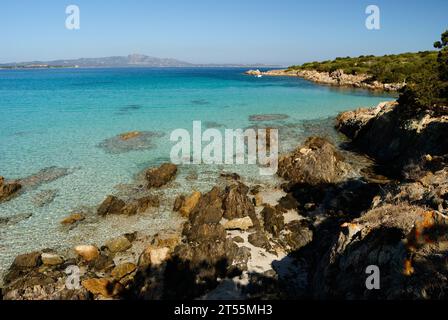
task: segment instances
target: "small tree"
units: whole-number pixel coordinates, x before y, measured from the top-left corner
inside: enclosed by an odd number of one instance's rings
[[[440,50],[438,54],[436,64],[428,66],[428,68],[420,70],[412,75],[408,85],[402,90],[398,100],[402,109],[410,114],[424,110],[432,110],[438,113],[446,113],[448,108],[448,30],[441,34],[441,40],[434,43],[434,47]]]

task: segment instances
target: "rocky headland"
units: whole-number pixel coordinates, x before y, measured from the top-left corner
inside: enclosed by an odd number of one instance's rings
[[[370,81],[371,77],[366,74],[359,74],[353,75],[344,73],[344,71],[339,69],[332,72],[320,72],[316,70],[305,70],[283,69],[276,69],[263,72],[257,69],[255,70],[249,70],[245,72],[245,74],[255,76],[283,76],[298,77],[320,84],[342,87],[362,88],[365,89],[378,91],[395,92],[402,88],[407,84],[403,83],[382,83],[378,81]]]
[[[445,136],[448,119],[428,111],[424,114],[411,116],[404,114],[396,102],[387,102],[374,107],[340,113],[335,122],[335,127],[350,139],[342,145],[336,145],[327,138],[312,136],[290,153],[280,156],[278,175],[283,182],[275,187],[250,184],[237,174],[222,174],[221,182],[206,192],[179,194],[170,205],[183,223],[183,229],[160,233],[149,237],[139,232],[129,233],[111,239],[100,246],[82,242],[67,254],[45,249],[17,256],[3,279],[2,299],[292,299],[305,298],[328,299],[445,299],[448,286],[447,256],[448,244],[448,169],[446,164],[448,147]],[[104,219],[110,215],[136,216],[164,202],[153,191],[175,182],[181,167],[166,163],[146,171],[144,175],[145,183],[139,193],[127,198],[110,195],[97,207],[97,215]],[[366,289],[366,268],[372,265],[378,266],[381,272],[381,290]],[[75,225],[85,220],[85,214],[75,212],[60,222],[64,225]],[[355,157],[370,157],[372,164],[357,168]],[[11,187],[5,187],[7,197],[13,195]],[[75,276],[66,274],[68,268],[76,271]],[[75,286],[69,288],[66,281]]]

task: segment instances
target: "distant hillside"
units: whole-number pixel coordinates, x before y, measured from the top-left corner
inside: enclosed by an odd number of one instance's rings
[[[160,58],[148,56],[140,54],[132,54],[127,56],[116,56],[96,58],[85,58],[61,60],[45,61],[16,62],[10,63],[0,64],[0,68],[43,68],[66,67],[148,67],[208,67],[206,66],[215,67],[238,67],[261,66],[266,66],[268,65],[256,64],[252,65],[240,64],[195,64],[175,59],[167,58]]]
[[[287,70],[315,70],[321,72],[332,72],[341,69],[344,73],[354,75],[365,74],[371,76],[371,81],[378,81],[382,83],[391,83],[408,82],[411,76],[419,72],[424,69],[431,69],[437,62],[438,51],[427,51],[415,53],[406,53],[394,55],[376,56],[371,55],[367,56],[361,56],[353,58],[349,57],[341,58],[320,62],[312,62],[301,65],[290,66]]]

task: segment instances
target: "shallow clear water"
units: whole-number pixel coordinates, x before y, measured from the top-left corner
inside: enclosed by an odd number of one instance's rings
[[[302,121],[332,117],[340,111],[362,106],[372,106],[391,97],[372,94],[366,91],[341,89],[319,86],[297,78],[269,77],[258,78],[243,75],[243,69],[204,68],[136,69],[65,69],[43,70],[0,70],[0,174],[8,179],[24,178],[51,166],[70,169],[68,174],[50,182],[29,189],[23,194],[8,202],[0,204],[0,218],[29,214],[33,216],[14,223],[0,224],[0,272],[4,271],[18,253],[49,247],[63,249],[78,243],[101,243],[106,239],[125,232],[141,230],[149,233],[176,226],[179,218],[170,212],[171,203],[167,200],[164,207],[152,214],[133,217],[109,217],[98,221],[92,212],[90,220],[72,230],[61,228],[59,221],[73,211],[83,206],[90,208],[99,204],[106,195],[117,192],[117,185],[133,182],[136,174],[145,168],[168,160],[171,146],[169,135],[173,129],[182,128],[192,131],[192,120],[202,120],[203,127],[232,128],[266,125],[282,127],[280,139],[282,151],[295,145],[303,138],[305,127]],[[261,179],[255,166],[230,167],[220,166],[182,167],[176,185],[161,191],[167,199],[179,192],[187,192],[193,189],[207,190],[215,183],[218,170],[237,171],[254,180]],[[151,132],[145,149],[119,153],[98,147],[102,142],[121,133],[135,130]],[[262,122],[249,121],[249,117],[256,114],[285,114],[287,119]],[[41,207],[36,206],[36,196],[51,189],[56,194],[53,201]],[[195,170],[199,172],[199,179],[184,180]]]

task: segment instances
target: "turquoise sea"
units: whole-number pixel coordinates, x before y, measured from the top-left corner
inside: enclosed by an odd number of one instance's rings
[[[141,231],[152,233],[176,226],[179,218],[170,211],[172,203],[168,201],[155,213],[143,216],[96,218],[93,209],[110,193],[119,193],[126,183],[132,183],[139,172],[148,167],[168,160],[172,143],[169,139],[170,132],[178,127],[192,131],[192,120],[202,120],[203,130],[209,127],[234,129],[255,126],[280,127],[280,149],[285,151],[295,146],[311,131],[331,131],[331,120],[325,120],[341,111],[362,106],[373,106],[392,97],[360,90],[337,89],[318,85],[297,78],[279,77],[258,78],[244,75],[244,68],[118,68],[107,69],[0,70],[0,175],[8,179],[26,178],[41,172],[40,178],[28,179],[31,183],[24,193],[10,201],[0,204],[0,251],[0,274],[8,267],[15,255],[37,249],[52,248],[63,250],[78,244],[101,244],[107,239],[126,232]],[[168,199],[178,192],[188,192],[194,189],[207,190],[215,183],[221,170],[238,172],[248,179],[267,183],[253,166],[204,166],[181,167],[178,178],[171,188],[162,190],[163,196]],[[59,220],[76,210],[84,210],[91,215],[82,225],[72,229],[62,228]],[[135,144],[121,146],[114,137],[122,133],[136,130],[144,132],[144,137]],[[272,115],[264,121],[253,121],[252,115]]]

